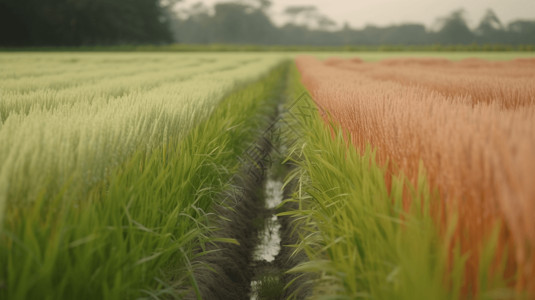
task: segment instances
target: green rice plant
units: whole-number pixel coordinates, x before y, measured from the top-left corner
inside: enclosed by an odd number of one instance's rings
[[[63,192],[74,198],[87,194],[88,190],[139,148],[151,149],[166,143],[167,136],[183,136],[192,128],[209,115],[219,100],[239,85],[258,79],[281,61],[282,57],[275,55],[258,57],[250,55],[140,55],[88,54],[64,55],[54,54],[42,55],[6,54],[0,56],[7,68],[0,73],[17,74],[19,65],[25,66],[37,60],[50,68],[71,64],[70,59],[78,60],[72,68],[72,73],[84,73],[93,73],[92,64],[101,65],[114,75],[109,79],[97,72],[94,81],[87,83],[82,81],[66,88],[57,86],[59,79],[62,84],[69,85],[73,74],[68,74],[58,78],[53,74],[44,75],[36,89],[25,90],[24,86],[33,86],[29,71],[23,71],[24,76],[16,76],[15,82],[0,81],[0,171],[0,225],[3,217],[2,207],[35,201],[43,192],[45,198],[49,198],[70,182],[69,188]],[[131,74],[116,75],[113,69],[129,68],[139,63],[141,67]],[[182,58],[191,62],[206,62],[198,66],[180,68]],[[146,61],[152,61],[149,69]]]
[[[216,106],[220,93],[227,93],[241,81],[255,79],[275,67],[281,58],[261,62],[262,70],[230,70],[223,79],[221,74],[202,74],[199,82],[167,90],[160,94],[167,102],[156,98],[126,100],[122,107],[135,106],[139,100],[150,108],[150,101],[155,102],[156,112],[141,106],[123,126],[135,128],[129,136],[125,128],[115,137],[104,126],[95,128],[93,136],[85,134],[91,122],[121,126],[120,120],[129,114],[117,107],[114,114],[94,113],[87,117],[88,125],[73,123],[70,127],[82,128],[75,139],[65,139],[55,151],[32,153],[19,157],[28,167],[22,170],[2,167],[2,174],[12,175],[21,170],[17,178],[6,176],[0,177],[11,189],[11,184],[25,184],[32,192],[17,194],[3,186],[1,192],[10,196],[5,209],[3,224],[0,234],[0,299],[90,299],[179,298],[186,288],[197,285],[191,275],[193,258],[204,253],[193,250],[211,241],[210,233],[213,229],[207,221],[218,198],[239,165],[238,157],[254,140],[253,132],[265,127],[265,119],[257,117],[272,109],[284,69],[276,68],[260,81],[249,84],[230,94]],[[91,184],[81,184],[79,180],[86,177],[86,171],[105,169]],[[174,106],[183,106],[184,102],[170,100],[180,92],[191,100],[181,113]],[[132,143],[129,151],[119,153],[115,147],[121,147],[137,135],[142,139]],[[39,163],[39,159],[53,160],[58,167],[52,170]],[[17,182],[39,171],[41,181]],[[61,157],[72,148],[88,155]],[[83,117],[83,111],[74,110],[72,120]],[[47,139],[42,139],[40,151],[51,145]],[[26,144],[19,140],[13,148],[21,150]],[[69,117],[65,115],[56,119],[59,124]],[[27,117],[18,116],[32,123],[31,112]],[[70,134],[66,125],[59,133]],[[204,91],[194,89],[202,89],[203,79],[208,85]],[[42,122],[46,129],[56,128]],[[55,138],[43,128],[42,133],[50,134],[49,138]],[[106,157],[117,161],[110,164]]]
[[[438,203],[438,193],[431,190],[427,182],[425,171],[421,164],[416,187],[412,185],[402,174],[387,176],[387,166],[381,166],[376,162],[375,150],[368,146],[362,153],[354,147],[349,136],[343,133],[335,124],[325,125],[313,101],[306,97],[292,106],[290,116],[287,121],[294,130],[288,130],[288,140],[295,140],[288,159],[297,165],[294,171],[287,177],[287,181],[298,180],[297,188],[292,199],[285,200],[298,203],[299,209],[282,214],[293,216],[303,230],[296,251],[305,251],[310,261],[294,268],[291,272],[310,272],[315,274],[317,279],[313,282],[314,294],[318,299],[458,299],[463,297],[463,276],[467,254],[461,255],[458,245],[452,245],[451,241],[456,224],[455,216],[448,220],[445,230],[441,231],[434,220],[430,208]],[[492,254],[480,262],[485,268],[480,270],[480,293],[474,296],[479,299],[506,298],[521,297],[509,291],[503,277],[503,270],[490,270]],[[289,82],[291,99],[296,99],[305,92],[294,69]],[[496,238],[491,238],[484,248],[494,254]],[[489,280],[489,273],[495,278]],[[390,186],[385,179],[390,179]]]

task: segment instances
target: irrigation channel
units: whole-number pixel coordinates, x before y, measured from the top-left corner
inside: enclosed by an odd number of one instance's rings
[[[241,169],[231,182],[231,188],[222,196],[224,205],[219,206],[215,214],[221,216],[215,221],[220,230],[216,231],[216,237],[234,239],[240,244],[218,242],[207,245],[208,254],[202,256],[194,263],[201,266],[194,270],[193,289],[188,293],[187,299],[286,299],[290,298],[301,299],[306,298],[310,289],[305,288],[309,278],[304,274],[288,273],[286,272],[307,259],[305,254],[294,255],[294,246],[298,242],[298,231],[290,217],[276,215],[282,212],[296,208],[291,202],[283,203],[283,199],[290,199],[294,186],[293,181],[286,185],[282,184],[285,177],[292,167],[291,163],[284,163],[288,146],[282,137],[287,126],[285,122],[285,97],[281,96],[277,101],[273,101],[272,111],[266,115],[266,126],[263,132],[258,133],[257,141],[240,157]],[[285,95],[285,81],[283,78],[278,95]]]

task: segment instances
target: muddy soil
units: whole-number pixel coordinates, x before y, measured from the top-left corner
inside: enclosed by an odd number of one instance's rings
[[[295,208],[292,203],[280,204],[283,200],[291,197],[294,186],[291,182],[283,188],[283,181],[292,165],[282,163],[286,154],[279,135],[285,128],[280,121],[283,99],[273,107],[273,114],[269,116],[265,131],[259,134],[257,142],[251,146],[241,159],[242,167],[231,183],[232,188],[228,190],[218,203],[225,203],[216,209],[216,215],[221,217],[214,221],[219,229],[213,233],[215,237],[235,239],[240,245],[219,242],[208,245],[204,250],[210,252],[192,262],[196,267],[193,275],[195,279],[194,287],[188,293],[185,299],[286,299],[290,298],[303,299],[309,295],[307,284],[310,278],[301,274],[290,274],[285,272],[307,259],[304,254],[293,255],[294,248],[290,246],[298,243],[298,229],[289,216],[278,216],[279,213]],[[285,288],[292,280],[293,284]]]

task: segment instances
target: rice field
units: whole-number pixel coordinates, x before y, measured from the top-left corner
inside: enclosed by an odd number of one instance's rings
[[[212,196],[224,187],[226,178],[236,171],[239,153],[253,141],[248,135],[259,125],[255,113],[262,114],[263,106],[272,106],[265,100],[277,78],[264,78],[283,61],[279,56],[252,57],[245,55],[114,55],[7,55],[2,57],[0,152],[0,202],[2,210],[2,232],[0,247],[0,298],[19,299],[79,299],[159,297],[179,294],[192,271],[188,261],[194,257],[193,248],[210,240],[206,223],[201,221],[209,216]],[[255,84],[261,77],[267,80]],[[49,69],[60,70],[59,75]]]
[[[0,299],[387,299],[528,299],[535,294],[535,222],[535,189],[530,175],[535,166],[535,61],[527,55],[499,54],[486,55],[462,54],[423,55],[364,53],[355,56],[322,53],[321,57],[268,53],[0,53]],[[280,205],[271,203],[274,194],[284,198]],[[269,261],[254,253],[270,253]]]
[[[0,161],[2,165],[0,207],[10,200],[24,202],[28,199],[33,199],[44,191],[53,193],[59,190],[69,181],[81,186],[76,188],[82,193],[105,176],[106,171],[121,163],[141,145],[150,149],[165,143],[171,134],[178,138],[211,113],[215,103],[236,86],[244,82],[258,78],[278,62],[278,58],[259,59],[241,56],[217,57],[191,55],[178,58],[171,56],[157,55],[148,59],[138,55],[87,55],[66,57],[62,55],[29,56],[23,55],[5,57],[1,63],[4,69],[1,86]],[[57,69],[54,74],[47,70]]]
[[[360,60],[333,59],[322,61],[309,57],[300,57],[297,62],[305,86],[324,115],[325,120],[339,125],[360,153],[365,153],[370,146],[375,150],[375,161],[386,169],[385,180],[389,192],[396,190],[391,176],[406,176],[412,186],[419,187],[423,168],[430,187],[438,199],[428,204],[438,232],[445,235],[452,225],[456,228],[445,247],[452,249],[459,247],[460,253],[470,253],[466,258],[464,280],[462,288],[464,294],[478,295],[485,285],[481,278],[490,267],[490,276],[502,276],[504,281],[514,285],[517,290],[533,290],[532,275],[535,269],[535,259],[532,248],[535,241],[533,220],[535,192],[530,174],[535,166],[535,76],[532,59],[495,62],[473,59],[456,62],[440,59],[394,59],[365,64]],[[495,232],[499,228],[496,248],[489,254],[485,245]],[[411,194],[405,194],[403,204],[407,210],[415,199]],[[492,259],[494,263],[484,267],[483,259]],[[449,268],[456,263],[449,259]]]

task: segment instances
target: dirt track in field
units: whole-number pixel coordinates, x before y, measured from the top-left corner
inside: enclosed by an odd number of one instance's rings
[[[282,104],[285,99],[281,96],[279,103],[275,104],[271,113],[260,117],[267,119],[265,131],[258,133],[257,141],[247,149],[240,159],[242,163],[240,171],[232,178],[230,189],[218,199],[219,205],[211,225],[220,229],[214,232],[214,238],[234,238],[239,244],[219,242],[207,245],[208,254],[201,256],[192,263],[196,266],[193,274],[197,288],[197,292],[194,287],[187,292],[186,299],[272,299],[287,299],[291,294],[298,299],[304,299],[311,290],[304,288],[308,277],[297,274],[286,274],[286,271],[306,260],[306,254],[292,255],[294,250],[290,245],[297,244],[298,234],[290,216],[276,216],[281,212],[293,209],[292,204],[279,205],[282,200],[290,197],[293,192],[293,184],[289,184],[282,190],[282,182],[292,165],[282,163],[285,155],[279,136],[282,124],[279,124]],[[295,281],[289,288],[284,288],[290,281]],[[281,87],[280,95],[284,95],[284,87]]]

